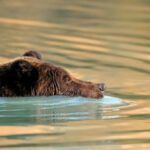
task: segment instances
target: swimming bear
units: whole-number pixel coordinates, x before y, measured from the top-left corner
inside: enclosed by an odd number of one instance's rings
[[[35,51],[27,51],[20,57],[18,57],[6,63],[0,65],[0,96],[4,97],[31,96],[48,96],[57,95],[74,96],[78,96],[94,98],[98,98],[103,97],[105,88],[105,84],[103,83],[98,83],[98,84],[90,82],[80,80],[71,75],[70,73],[61,67],[51,64],[42,60],[42,58],[41,54]]]

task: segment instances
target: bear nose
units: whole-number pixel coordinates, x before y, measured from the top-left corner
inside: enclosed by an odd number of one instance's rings
[[[98,83],[98,88],[102,91],[103,91],[107,88],[106,87],[104,83],[100,83],[99,85]]]

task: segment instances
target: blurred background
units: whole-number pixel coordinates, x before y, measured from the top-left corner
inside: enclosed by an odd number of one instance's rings
[[[6,116],[13,113],[4,108],[0,113],[0,117],[4,121],[0,121],[0,137],[4,143],[0,142],[0,147],[14,147],[35,146],[40,140],[42,146],[48,145],[50,140],[53,146],[67,146],[78,149],[84,148],[88,149],[88,145],[92,145],[93,149],[138,149],[148,150],[150,146],[150,129],[149,125],[150,121],[150,105],[148,100],[150,100],[150,0],[71,0],[7,0],[0,0],[0,61],[1,63],[21,55],[28,50],[36,50],[42,53],[45,60],[49,62],[63,67],[67,69],[80,79],[106,83],[107,87],[106,95],[118,97],[129,103],[128,107],[122,109],[118,107],[117,109],[112,107],[107,117],[97,119],[96,117],[83,119],[81,122],[78,118],[75,122],[66,121],[63,125],[69,127],[66,129],[65,127],[61,128],[60,124],[50,126],[56,131],[63,130],[64,135],[35,136],[31,138],[32,131],[37,130],[49,134],[48,125],[39,128],[39,123],[32,118],[32,123],[34,122],[37,126],[31,126],[31,131],[27,130],[30,126],[28,128],[18,127],[17,119],[12,127],[11,122]],[[116,113],[119,118],[115,121],[111,113]],[[19,134],[28,134],[20,137],[15,137]],[[93,112],[101,111],[102,108],[97,108],[99,109]],[[82,138],[78,135],[83,131]],[[23,141],[29,137],[30,141]],[[15,129],[12,133],[12,128]],[[20,114],[18,110],[17,115]],[[27,108],[25,112],[29,110]],[[20,115],[19,117],[24,117]]]

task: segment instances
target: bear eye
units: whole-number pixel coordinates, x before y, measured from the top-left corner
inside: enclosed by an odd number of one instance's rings
[[[68,75],[64,75],[63,77],[63,81],[66,82],[72,81],[71,80],[71,79]]]

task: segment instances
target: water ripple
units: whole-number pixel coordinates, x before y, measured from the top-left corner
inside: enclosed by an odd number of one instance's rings
[[[59,65],[74,72],[82,77],[81,79],[97,82],[101,81],[106,82],[108,88],[106,94],[122,98],[123,100],[112,97],[104,97],[107,99],[95,101],[81,98],[52,97],[50,98],[43,97],[27,98],[0,98],[0,140],[1,138],[0,148],[20,147],[34,149],[35,146],[40,149],[44,149],[50,146],[57,149],[61,147],[61,149],[115,149],[140,149],[149,150],[149,130],[149,102],[150,97],[149,92],[150,86],[149,81],[150,67],[149,69],[150,59],[150,28],[149,24],[150,20],[149,0],[136,1],[132,0],[128,1],[112,0],[113,1],[99,0],[92,1],[90,0],[38,0],[23,1],[15,0],[11,3],[7,0],[0,2],[0,62],[22,55],[27,50],[37,50],[43,54],[43,58],[49,62]]]

